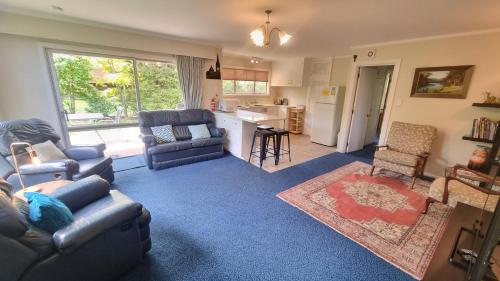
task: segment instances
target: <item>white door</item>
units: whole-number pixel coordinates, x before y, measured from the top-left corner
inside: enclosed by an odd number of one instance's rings
[[[347,150],[347,152],[350,152],[363,149],[368,120],[370,115],[372,95],[377,77],[377,69],[366,67],[360,67],[356,92],[349,135]]]
[[[311,141],[317,143],[329,146],[332,146],[336,144],[336,132],[334,132],[334,121],[336,112],[335,111],[336,107],[335,104],[327,103],[323,103],[317,102],[314,104],[314,108],[313,119],[311,129]]]

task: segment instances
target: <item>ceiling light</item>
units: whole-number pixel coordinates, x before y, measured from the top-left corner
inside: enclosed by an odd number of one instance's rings
[[[279,31],[279,33],[280,45],[284,45],[290,40],[292,36],[289,34],[283,31]]]
[[[265,27],[263,26],[261,26],[250,33],[250,36],[254,44],[260,47],[263,47],[265,43]]]
[[[262,58],[254,57],[253,57],[250,59],[250,63],[253,64],[260,64],[262,60]]]
[[[270,37],[273,32],[277,30],[279,37],[280,41],[280,45],[284,45],[290,40],[292,36],[284,31],[276,27],[269,30],[270,19],[269,18],[273,10],[266,10],[265,12],[267,15],[267,20],[265,24],[254,30],[250,33],[250,37],[253,43],[257,46],[261,47],[266,46],[266,47],[270,45]]]

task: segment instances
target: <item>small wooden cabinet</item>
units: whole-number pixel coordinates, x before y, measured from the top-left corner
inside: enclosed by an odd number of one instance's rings
[[[303,108],[289,108],[288,113],[288,126],[290,133],[297,134],[302,134],[304,130],[304,117],[305,109]]]

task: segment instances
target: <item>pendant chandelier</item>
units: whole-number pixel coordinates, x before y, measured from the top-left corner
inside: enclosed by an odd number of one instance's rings
[[[266,10],[265,12],[267,15],[267,20],[264,25],[262,25],[258,28],[254,30],[250,33],[250,37],[252,41],[256,46],[263,47],[268,47],[270,44],[270,38],[273,32],[277,30],[280,42],[280,45],[284,45],[289,41],[292,36],[284,31],[276,27],[270,29],[269,27],[270,21],[269,17],[273,10]]]

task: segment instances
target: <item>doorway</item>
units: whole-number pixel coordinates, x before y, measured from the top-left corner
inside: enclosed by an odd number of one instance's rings
[[[372,66],[361,66],[359,69],[355,90],[354,102],[349,130],[347,146],[347,152],[351,152],[360,150],[366,147],[371,147],[379,143],[381,135],[383,122],[387,107],[387,100],[391,83],[394,67],[393,65],[376,65]]]

